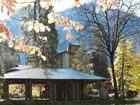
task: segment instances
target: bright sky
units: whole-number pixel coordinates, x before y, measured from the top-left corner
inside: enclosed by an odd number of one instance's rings
[[[54,6],[54,10],[58,12],[63,11],[74,6],[74,0],[59,0],[55,2],[53,6]],[[81,4],[86,3],[87,2],[92,0],[80,0]]]
[[[54,9],[55,11],[60,12],[65,10],[74,6],[74,0],[53,0],[56,2],[53,3]],[[26,6],[29,4],[25,2],[29,2],[29,0],[16,0],[18,3],[23,4]],[[8,17],[5,12],[5,14],[0,13],[0,20],[4,20],[9,18]],[[92,0],[81,0],[81,2],[82,4],[86,2],[90,1]],[[137,11],[138,16],[140,16],[140,10]],[[140,0],[134,0],[134,2],[140,2]],[[34,2],[36,0],[30,0],[30,2]],[[20,7],[22,6],[18,5],[16,6]],[[127,2],[128,0],[125,1]]]
[[[53,2],[54,10],[58,12],[64,11],[65,10],[74,6],[74,0],[53,0],[56,2]],[[31,1],[27,0],[16,0],[18,4],[18,5],[15,6],[18,8],[24,7],[27,6],[30,2],[31,6],[35,0],[29,0]],[[0,20],[4,20],[10,18],[6,15],[6,11],[4,14],[0,13]],[[85,1],[86,2],[90,0],[81,0],[82,5]]]

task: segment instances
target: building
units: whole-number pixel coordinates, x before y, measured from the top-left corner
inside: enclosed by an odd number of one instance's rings
[[[25,95],[23,95],[25,100],[32,100],[37,98],[33,97],[33,86],[38,84],[38,85],[42,86],[40,89],[42,95],[43,96],[38,98],[41,99],[58,100],[77,100],[82,99],[86,97],[85,90],[86,85],[90,83],[97,82],[99,82],[107,80],[107,78],[105,78],[94,75],[83,73],[69,68],[69,62],[72,60],[68,59],[74,54],[74,50],[76,50],[78,46],[79,45],[69,44],[71,43],[66,43],[65,49],[60,51],[58,48],[58,50],[59,56],[61,57],[60,62],[61,60],[61,64],[60,68],[56,69],[36,68],[32,68],[34,67],[20,65],[9,70],[8,72],[4,73],[3,77],[1,77],[3,81],[3,96],[5,99],[9,99],[10,95],[9,90],[9,86],[12,84],[19,84],[23,85],[25,92],[24,90]]]
[[[58,46],[57,51],[59,60],[58,63],[58,67],[61,68],[71,68],[71,63],[75,53],[78,49],[80,46],[78,42],[72,43],[67,42],[69,41],[65,41],[59,45]]]

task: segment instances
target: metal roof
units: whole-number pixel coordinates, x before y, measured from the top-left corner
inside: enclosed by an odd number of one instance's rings
[[[50,69],[36,68],[32,68],[28,66],[24,67],[25,66],[21,67],[16,67],[11,69],[11,72],[9,72],[5,73],[3,78],[8,79],[44,79],[59,80],[105,80],[108,78],[105,78],[98,76],[85,73],[81,72],[71,69]]]

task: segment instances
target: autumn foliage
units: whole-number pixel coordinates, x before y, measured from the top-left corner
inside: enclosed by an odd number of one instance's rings
[[[12,36],[9,31],[7,27],[5,26],[3,22],[0,22],[0,34],[1,32],[0,36],[2,40],[2,41],[6,41],[8,38],[12,38]]]
[[[27,45],[24,43],[24,39],[21,38],[17,40],[17,39],[13,38],[15,37],[13,36],[5,25],[3,21],[0,18],[0,42],[4,42],[8,43],[8,47],[15,49],[17,51],[23,52],[29,54],[36,54],[42,58],[44,60],[46,60],[45,56],[43,56],[39,48],[35,47],[36,46],[31,46]],[[62,16],[58,13],[53,12],[49,14],[48,15],[48,23],[50,24],[55,23],[59,26],[64,26],[64,31],[67,31],[65,38],[67,40],[71,39],[71,35],[70,30],[74,28],[76,31],[80,31],[84,28],[82,24],[81,24],[77,21],[72,21],[67,18],[68,17]],[[16,0],[0,0],[0,12],[1,14],[7,12],[5,13],[9,16],[16,12],[17,11],[16,8],[15,4],[17,3]],[[34,22],[35,21],[27,23],[28,29],[28,31],[34,30],[36,33],[43,32],[46,30],[49,31],[51,31],[49,27],[48,26],[44,26],[43,24],[36,21]],[[100,2],[105,12],[109,7],[114,4],[116,0],[111,0],[108,2],[105,0],[100,0]],[[47,7],[51,6],[53,0],[46,0],[42,1],[47,3],[44,3],[48,5]],[[75,5],[76,7],[80,7],[81,3],[80,0],[74,0]],[[43,39],[47,41],[47,37],[43,38]]]
[[[16,2],[16,0],[0,0],[0,10],[2,14],[5,10],[6,9],[7,9],[6,12],[7,10],[7,15],[9,15],[15,13],[15,9],[13,8],[16,6],[14,6]]]

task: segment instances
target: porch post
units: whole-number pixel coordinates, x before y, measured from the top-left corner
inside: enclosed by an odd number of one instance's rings
[[[48,82],[46,82],[45,87],[45,98],[49,98],[49,86]]]
[[[31,80],[26,80],[25,87],[25,100],[32,100],[32,85]]]
[[[76,82],[74,81],[72,82],[73,86],[72,84],[73,88],[73,100],[77,99],[76,98]]]
[[[4,80],[3,83],[3,98],[7,100],[9,99],[9,84],[7,80]]]
[[[53,81],[49,82],[49,99],[52,100],[52,90],[53,92],[52,87],[53,89],[52,85],[52,82]]]
[[[79,90],[79,85],[78,81],[75,81],[74,84],[74,88],[73,92],[74,94],[74,98],[77,100],[79,100],[80,96],[78,95],[80,95]]]
[[[56,81],[54,81],[53,84],[53,90],[54,94],[52,95],[54,95],[53,99],[56,100]]]
[[[85,99],[87,95],[86,88],[86,86],[87,84],[83,82],[83,98]]]
[[[29,92],[29,100],[32,100],[32,83],[30,79],[29,81],[29,88],[28,86]]]

